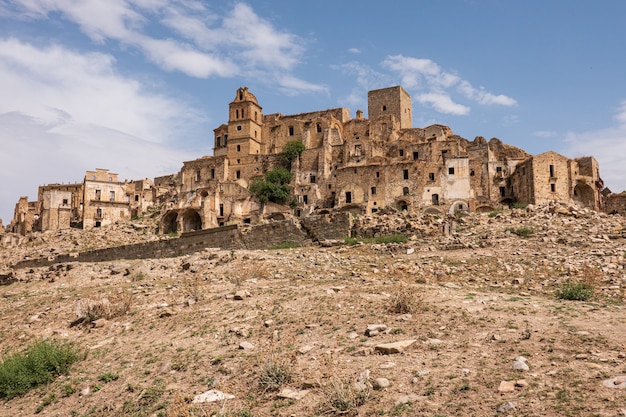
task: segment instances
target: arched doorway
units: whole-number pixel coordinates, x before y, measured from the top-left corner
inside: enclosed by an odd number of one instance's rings
[[[401,211],[408,211],[409,207],[408,201],[400,200],[396,202],[396,208]]]
[[[579,203],[584,207],[592,209],[595,209],[595,194],[591,186],[583,183],[580,183],[575,186],[573,193],[573,200]]]
[[[196,211],[192,209],[187,209],[182,215],[182,222],[183,232],[198,230],[202,230],[202,220],[200,216]]]
[[[178,233],[178,223],[177,225],[178,213],[175,211],[170,211],[165,214],[162,219],[161,224],[161,229],[163,234]]]

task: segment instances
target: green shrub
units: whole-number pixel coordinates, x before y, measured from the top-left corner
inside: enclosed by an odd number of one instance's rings
[[[76,347],[70,344],[44,340],[36,342],[21,353],[15,353],[6,358],[0,365],[0,398],[10,399],[24,394],[34,387],[52,382],[57,376],[68,373],[72,364],[80,360],[84,359],[84,355],[79,352]]]
[[[351,237],[347,237],[344,239],[344,243],[348,245],[355,245],[359,243],[359,241],[357,238]]]
[[[405,235],[399,234],[395,234],[393,235],[385,236],[381,236],[374,239],[374,242],[379,244],[400,243],[405,243],[408,241],[408,237]]]
[[[108,383],[115,380],[119,379],[119,375],[114,373],[109,372],[99,375],[98,378],[98,380],[105,383]]]
[[[524,227],[518,228],[514,228],[510,227],[505,229],[505,231],[510,232],[524,238],[526,238],[534,234],[534,230],[531,228]]]
[[[281,242],[283,243],[276,244],[269,247],[270,250],[287,249],[291,249],[295,248],[300,247],[300,245],[294,242]]]
[[[568,280],[561,284],[557,290],[556,293],[557,298],[566,300],[581,301],[585,301],[589,300],[593,296],[595,289],[593,285],[587,282],[580,281],[576,281]]]

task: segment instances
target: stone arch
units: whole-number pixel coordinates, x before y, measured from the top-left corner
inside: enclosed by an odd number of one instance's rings
[[[450,207],[449,212],[449,214],[453,215],[454,214],[463,211],[469,211],[469,207],[468,203],[462,200],[456,200],[458,201],[454,201]]]
[[[592,209],[595,209],[595,195],[594,191],[592,187],[584,183],[580,183],[575,186],[573,194],[573,200],[578,203],[579,203],[584,207]]]
[[[182,231],[187,232],[197,230],[202,230],[202,220],[200,214],[196,210],[192,209],[187,209],[181,214],[182,220],[181,219],[182,227]]]
[[[266,219],[277,221],[282,221],[287,219],[283,213],[278,213],[279,212],[275,213],[267,214]]]
[[[492,212],[496,210],[497,209],[492,206],[488,205],[483,205],[475,208],[477,209],[475,211],[478,213],[488,213]]]
[[[398,210],[403,211],[408,211],[410,206],[410,203],[407,201],[403,199],[400,199],[396,201],[395,205]]]
[[[433,207],[430,207],[424,210],[424,214],[439,215],[441,215],[441,211],[440,210]]]
[[[161,221],[161,229],[163,234],[176,233],[178,232],[178,215],[177,211],[168,211],[163,217]]]

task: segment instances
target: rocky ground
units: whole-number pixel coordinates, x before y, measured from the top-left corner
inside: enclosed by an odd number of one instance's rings
[[[86,232],[75,230],[34,235],[12,248],[0,248],[0,276],[12,276],[0,286],[0,360],[40,339],[51,338],[73,343],[87,356],[54,382],[0,404],[0,417],[38,414],[53,416],[284,416],[626,416],[626,318],[624,311],[626,219],[558,204],[544,206],[443,218],[416,215],[386,214],[357,217],[355,231],[371,237],[401,233],[411,236],[406,243],[379,244],[373,239],[352,244],[258,251],[223,251],[212,249],[178,258],[92,263],[66,263],[47,268],[11,270],[10,266],[20,259],[154,239],[151,225],[124,224]],[[562,299],[563,290],[580,284],[594,292],[588,301]]]

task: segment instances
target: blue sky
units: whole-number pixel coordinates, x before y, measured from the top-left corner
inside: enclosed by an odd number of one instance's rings
[[[261,0],[248,2],[176,0],[0,0],[0,218],[8,225],[16,202],[22,194],[35,201],[39,184],[81,182],[86,170],[106,167],[124,179],[142,179],[178,172],[184,161],[212,154],[213,129],[227,121],[227,108],[239,86],[249,86],[266,113],[292,114],[338,107],[367,110],[367,90],[402,85],[412,96],[415,128],[437,123],[448,125],[457,134],[471,140],[476,136],[495,137],[535,154],[553,150],[569,157],[592,155],[599,160],[604,183],[616,193],[626,188],[626,2],[621,0],[588,1],[568,0],[486,0],[326,1]]]

